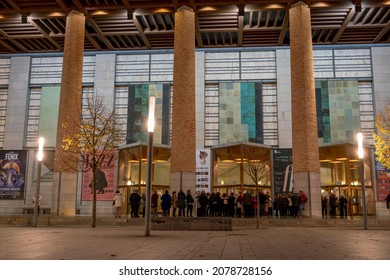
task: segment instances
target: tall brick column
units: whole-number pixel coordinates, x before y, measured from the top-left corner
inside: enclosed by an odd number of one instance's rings
[[[308,202],[303,215],[317,216],[321,216],[321,199],[320,172],[318,142],[318,134],[316,114],[316,108],[314,74],[310,10],[310,9],[304,2],[300,1],[292,5],[290,11],[290,40],[291,62],[291,86],[292,118],[292,137],[294,189],[296,191],[302,190],[308,197]]]
[[[177,191],[181,188],[186,192],[189,188],[194,195],[195,185],[196,157],[196,129],[195,106],[195,14],[192,9],[186,6],[182,6],[177,11],[175,15],[174,56],[173,88],[172,121],[171,161],[171,191],[175,190]]]
[[[64,134],[79,133],[79,117],[81,113],[82,82],[85,22],[85,16],[80,12],[76,11],[72,11],[67,15],[62,74],[60,97],[60,103],[56,141],[56,152],[54,169],[55,173],[53,183],[53,213],[61,215],[75,215],[76,205],[77,175],[77,162],[66,161],[66,165],[59,155],[63,152],[61,147]],[[61,125],[65,123],[70,124],[65,128]]]

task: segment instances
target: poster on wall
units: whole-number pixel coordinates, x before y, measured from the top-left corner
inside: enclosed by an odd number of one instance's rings
[[[197,149],[196,153],[196,192],[199,192],[204,191],[207,193],[211,192],[210,185],[210,165],[211,163],[210,158],[211,158],[210,149]]]
[[[287,193],[293,191],[292,168],[292,149],[275,149],[273,152],[273,156],[274,172],[273,176],[274,180],[274,193],[276,194],[285,192]]]
[[[24,199],[25,180],[26,174],[27,151],[23,150],[0,150],[0,164],[1,168],[0,173],[0,199]]]
[[[376,189],[377,195],[377,201],[380,202],[384,202],[387,196],[390,192],[390,171],[383,166],[382,164],[375,160],[376,166],[376,172],[377,182],[376,186],[377,190]]]
[[[106,164],[99,169],[97,173],[97,178],[96,195],[97,201],[104,201],[113,200],[114,196],[115,184],[115,173],[116,167],[113,160],[114,156],[113,156],[108,160],[108,164]],[[93,201],[93,193],[92,186],[93,176],[92,169],[88,171],[83,173],[82,188],[82,200],[89,201]]]

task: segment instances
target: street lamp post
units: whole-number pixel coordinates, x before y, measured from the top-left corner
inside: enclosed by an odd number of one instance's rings
[[[362,133],[358,133],[357,135],[358,145],[358,154],[360,166],[359,167],[360,171],[359,173],[361,185],[362,196],[362,200],[363,216],[364,229],[367,229],[367,215],[366,200],[366,196],[364,174],[364,156],[363,141],[363,137]]]
[[[37,169],[37,184],[36,188],[35,197],[34,212],[33,221],[32,225],[35,227],[37,226],[37,222],[39,206],[40,200],[39,202],[40,195],[40,191],[41,171],[41,166],[43,158],[43,151],[44,139],[43,137],[39,137],[38,142],[38,147],[37,162],[38,160]]]
[[[150,236],[150,227],[151,219],[150,215],[151,209],[151,195],[152,175],[152,171],[153,149],[153,138],[154,126],[155,116],[154,118],[155,110],[155,96],[149,96],[149,111],[148,122],[147,155],[147,174],[146,189],[145,222],[145,236]]]

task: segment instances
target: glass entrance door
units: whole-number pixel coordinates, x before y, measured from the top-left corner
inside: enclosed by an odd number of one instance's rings
[[[352,215],[363,215],[362,196],[362,191],[360,187],[358,188],[352,188],[351,190],[352,194],[351,199]],[[374,196],[372,188],[368,187],[370,188],[366,188],[366,198],[367,214],[370,215],[375,214],[374,200]]]

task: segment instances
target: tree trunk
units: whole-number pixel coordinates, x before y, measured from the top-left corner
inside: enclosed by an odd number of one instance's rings
[[[257,183],[256,184],[256,191],[257,203],[256,201],[257,205],[256,221],[256,228],[259,229],[260,212],[260,208],[259,195],[259,187]]]
[[[97,181],[96,183],[97,178],[96,174],[97,168],[93,167],[92,171],[93,175],[93,197],[92,214],[92,226],[93,228],[96,227],[96,203],[97,197],[96,198],[97,185]]]

